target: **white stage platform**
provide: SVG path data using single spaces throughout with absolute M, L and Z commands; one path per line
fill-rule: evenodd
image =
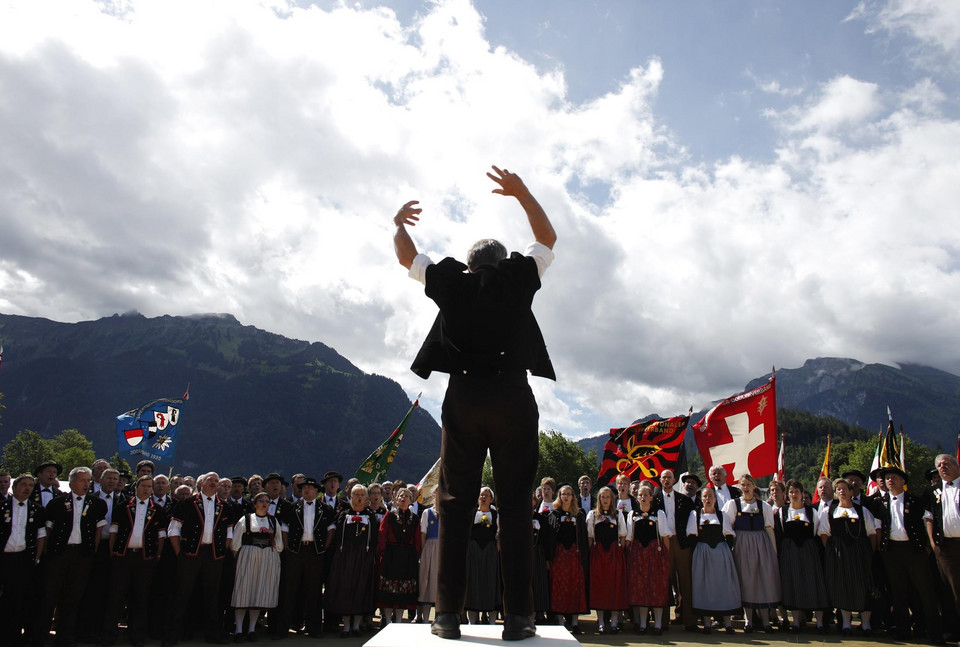
M 412 624 L 392 623 L 386 627 L 365 643 L 363 647 L 455 647 L 459 645 L 495 645 L 501 647 L 512 644 L 525 647 L 578 647 L 580 643 L 562 626 L 537 626 L 537 636 L 520 641 L 502 641 L 502 625 L 461 625 L 462 637 L 458 640 L 442 639 L 430 633 L 430 624 Z

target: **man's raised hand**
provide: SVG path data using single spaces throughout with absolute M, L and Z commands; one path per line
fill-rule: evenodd
M 519 197 L 528 193 L 527 189 L 519 176 L 510 172 L 506 169 L 500 169 L 493 164 L 492 168 L 498 175 L 494 175 L 489 172 L 485 174 L 498 184 L 500 188 L 491 190 L 494 193 L 506 196 Z
M 415 226 L 419 218 L 416 216 L 421 213 L 423 209 L 413 206 L 419 204 L 419 200 L 413 200 L 404 204 L 397 213 L 393 220 L 396 226 L 406 225 Z

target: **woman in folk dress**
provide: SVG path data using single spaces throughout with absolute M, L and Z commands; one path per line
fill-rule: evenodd
M 597 610 L 599 634 L 618 633 L 620 628 L 619 622 L 621 610 L 627 608 L 626 583 L 626 573 L 624 551 L 627 532 L 625 518 L 616 510 L 616 496 L 611 488 L 603 487 L 598 494 L 596 508 L 588 513 L 586 522 L 588 538 L 590 546 L 590 607 Z M 604 620 L 604 611 L 611 612 L 611 625 L 607 627 Z
M 342 617 L 343 625 L 341 637 L 359 636 L 364 618 L 372 613 L 375 607 L 376 569 L 376 550 L 378 543 L 378 528 L 376 518 L 367 506 L 367 488 L 358 484 L 350 490 L 350 507 L 341 510 L 336 520 L 334 540 L 331 548 L 334 552 L 324 599 L 329 614 Z
M 763 631 L 768 632 L 772 630 L 770 623 L 770 611 L 778 606 L 782 595 L 775 536 L 773 511 L 770 505 L 758 498 L 756 482 L 750 474 L 740 476 L 739 485 L 742 495 L 727 502 L 723 508 L 723 513 L 735 532 L 734 559 L 738 573 L 745 619 L 744 633 L 753 632 L 752 614 L 755 609 L 759 612 Z
M 868 509 L 852 501 L 852 489 L 848 481 L 841 478 L 833 482 L 835 499 L 821 508 L 818 531 L 824 546 L 824 570 L 830 605 L 841 610 L 842 623 L 841 634 L 847 636 L 852 634 L 851 622 L 852 612 L 859 611 L 861 616 L 861 629 L 867 637 L 872 636 L 870 602 L 873 589 L 872 564 L 872 554 L 876 547 L 875 519 Z
M 396 495 L 393 509 L 384 515 L 380 525 L 378 544 L 379 571 L 378 584 L 378 600 L 383 625 L 401 621 L 404 609 L 415 609 L 418 597 L 418 583 L 419 571 L 418 556 L 420 548 L 419 518 L 410 510 L 411 495 L 408 489 L 401 489 Z
M 627 575 L 628 601 L 633 613 L 633 620 L 637 633 L 646 633 L 649 607 L 654 608 L 654 622 L 653 635 L 662 635 L 663 610 L 670 603 L 670 586 L 669 582 L 670 566 L 669 535 L 665 538 L 663 534 L 667 523 L 666 512 L 653 508 L 653 489 L 647 486 L 641 486 L 638 493 L 639 505 L 637 510 L 631 510 L 628 515 L 627 534 Z
M 789 480 L 786 484 L 788 502 L 780 508 L 779 513 L 783 535 L 780 553 L 780 562 L 783 605 L 793 615 L 791 631 L 799 633 L 804 613 L 812 611 L 815 615 L 818 632 L 825 633 L 826 629 L 823 623 L 824 611 L 828 605 L 828 600 L 821 553 L 822 549 L 819 537 L 819 517 L 812 505 L 803 503 L 804 487 L 798 480 Z
M 254 513 L 242 516 L 235 525 L 231 547 L 234 554 L 236 567 L 231 605 L 235 610 L 235 642 L 246 640 L 254 641 L 256 624 L 262 610 L 276 608 L 278 600 L 281 564 L 279 555 L 283 548 L 280 522 L 267 514 L 271 497 L 264 491 L 254 498 Z M 250 614 L 250 633 L 244 638 L 243 630 L 247 614 Z
M 578 615 L 588 612 L 586 593 L 587 573 L 589 573 L 589 546 L 586 525 L 586 514 L 579 508 L 577 496 L 571 486 L 565 485 L 560 488 L 559 493 L 549 520 L 554 536 L 554 557 L 551 565 L 550 592 L 551 609 L 553 613 L 563 616 L 565 627 L 575 635 L 582 634 L 578 624 Z

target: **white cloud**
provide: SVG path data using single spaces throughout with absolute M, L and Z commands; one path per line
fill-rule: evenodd
M 869 29 L 876 31 L 881 30 L 892 33 L 902 31 L 926 45 L 953 56 L 953 66 L 957 65 L 955 55 L 960 47 L 960 3 L 940 0 L 889 0 L 885 2 L 872 3 L 860 2 L 851 14 L 850 18 L 863 18 L 868 21 Z
M 493 194 L 484 173 L 491 162 L 520 173 L 548 211 L 559 233 L 556 259 L 534 304 L 561 382 L 535 381 L 544 426 L 575 434 L 602 431 L 651 412 L 677 414 L 733 392 L 774 364 L 788 367 L 814 356 L 841 355 L 871 361 L 912 360 L 960 371 L 954 340 L 960 242 L 952 216 L 959 198 L 960 123 L 942 113 L 947 97 L 934 75 L 895 88 L 840 73 L 799 95 L 766 77 L 762 87 L 788 106 L 768 115 L 782 139 L 768 163 L 737 157 L 694 165 L 684 159 L 684 146 L 658 120 L 654 102 L 664 80 L 676 73 L 655 57 L 634 66 L 617 90 L 576 105 L 568 99 L 562 67 L 545 71 L 487 40 L 482 16 L 466 0 L 432 3 L 409 25 L 390 11 L 337 5 L 328 11 L 279 3 L 149 0 L 119 4 L 11 2 L 0 8 L 0 310 L 72 321 L 136 309 L 148 315 L 230 311 L 246 324 L 331 345 L 364 370 L 391 376 L 437 411 L 445 380 L 420 381 L 407 368 L 435 314 L 419 286 L 407 278 L 392 254 L 390 216 L 408 199 L 421 199 L 424 218 L 412 234 L 422 250 L 436 257 L 461 254 L 476 237 L 495 236 L 520 249 L 531 237 L 523 213 L 513 201 Z

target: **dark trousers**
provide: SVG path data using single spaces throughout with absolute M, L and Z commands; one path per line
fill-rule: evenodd
M 928 637 L 935 637 L 939 639 L 942 635 L 941 621 L 936 598 L 934 594 L 934 582 L 925 553 L 916 552 L 909 542 L 900 542 L 890 541 L 882 554 L 889 583 L 893 606 L 893 618 L 899 634 L 906 634 L 911 627 L 909 607 L 918 605 L 911 604 L 911 600 L 919 601 L 919 606 L 922 610 L 925 628 Z
M 112 561 L 108 601 L 101 635 L 107 644 L 114 642 L 118 634 L 118 625 L 124 602 L 127 602 L 128 636 L 138 643 L 146 639 L 148 610 L 151 597 L 153 595 L 152 586 L 158 560 L 144 560 L 141 549 L 128 549 L 124 556 L 113 556 Z
M 156 600 L 164 601 L 164 608 L 166 608 L 166 601 L 172 600 L 176 592 L 176 576 L 178 559 L 169 541 L 164 544 L 163 550 L 159 558 L 153 580 L 152 591 L 152 597 Z M 169 614 L 165 611 L 149 613 L 148 620 L 151 637 L 158 639 L 162 638 L 167 634 L 168 628 Z
M 693 614 L 692 599 L 692 577 L 691 573 L 692 559 L 692 550 L 688 548 L 682 548 L 676 535 L 669 537 L 670 574 L 671 583 L 676 587 L 680 597 L 680 619 L 686 628 L 691 629 L 696 627 L 696 619 Z
M 61 554 L 46 556 L 43 600 L 34 629 L 32 644 L 41 646 L 49 634 L 54 608 L 57 608 L 57 625 L 55 645 L 69 645 L 74 642 L 78 609 L 84 593 L 91 570 L 94 556 L 81 545 L 68 545 Z
M 214 559 L 213 545 L 201 545 L 197 556 L 191 556 L 181 553 L 178 560 L 177 577 L 177 596 L 173 606 L 175 610 L 168 628 L 167 640 L 178 640 L 183 628 L 183 621 L 186 609 L 191 599 L 195 585 L 199 582 L 201 589 L 201 598 L 204 632 L 207 639 L 219 638 L 222 634 L 219 616 L 219 590 L 223 564 L 223 559 Z
M 440 513 L 437 613 L 460 613 L 464 606 L 467 568 L 466 559 L 469 537 L 480 488 L 482 468 L 489 448 L 493 469 L 497 500 L 504 613 L 527 616 L 533 612 L 532 577 L 532 510 L 530 502 L 539 451 L 538 410 L 524 370 L 491 377 L 451 375 L 442 408 L 442 431 L 441 464 L 437 500 Z
M 941 538 L 941 543 L 934 551 L 941 574 L 952 592 L 955 611 L 957 616 L 960 617 L 960 539 Z
M 25 550 L 17 553 L 0 553 L 0 586 L 2 590 L 0 597 L 0 644 L 12 647 L 20 647 L 24 642 L 22 632 L 25 627 L 24 619 L 27 614 L 29 599 L 28 588 L 34 574 L 35 566 L 34 559 L 30 551 Z
M 322 633 L 322 608 L 323 600 L 322 589 L 324 581 L 324 553 L 318 554 L 312 545 L 301 546 L 299 553 L 284 551 L 286 553 L 284 597 L 287 602 L 284 622 L 284 626 L 298 626 L 299 620 L 294 617 L 293 610 L 297 608 L 296 601 L 302 600 L 304 626 L 308 634 Z
M 109 539 L 102 538 L 91 563 L 91 575 L 88 580 L 80 605 L 76 629 L 77 637 L 84 642 L 99 642 L 100 632 L 104 623 L 107 594 L 103 583 L 111 581 L 110 566 Z

